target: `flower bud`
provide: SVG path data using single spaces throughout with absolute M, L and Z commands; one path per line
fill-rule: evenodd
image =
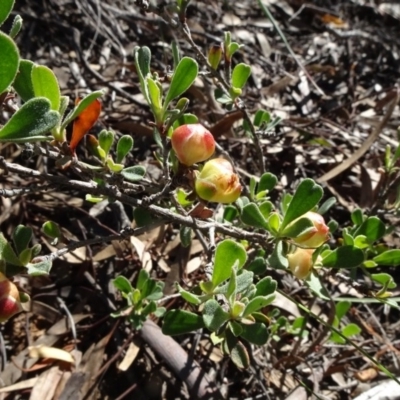
M 171 136 L 171 143 L 172 147 L 175 152 L 178 159 L 181 163 L 187 166 L 191 166 L 196 163 L 204 161 L 211 157 L 215 150 L 215 141 L 213 135 L 205 127 L 200 124 L 188 124 L 177 127 L 173 132 Z
M 303 279 L 307 278 L 311 271 L 313 266 L 312 257 L 314 250 L 310 249 L 297 248 L 295 252 L 287 255 L 289 263 L 289 267 L 293 274 L 295 276 L 299 279 Z
M 320 214 L 313 212 L 308 212 L 299 218 L 305 218 L 309 219 L 313 223 L 314 227 L 309 231 L 293 239 L 295 243 L 303 247 L 316 248 L 320 246 L 328 240 L 329 240 L 329 227 L 325 223 L 324 218 Z
M 0 322 L 4 322 L 14 315 L 22 310 L 19 292 L 15 284 L 9 280 L 0 272 Z
M 226 159 L 220 158 L 216 158 L 205 163 L 203 168 L 196 178 L 195 185 L 195 191 L 200 198 L 211 202 L 226 203 L 230 203 L 236 201 L 239 197 L 241 193 L 241 187 L 238 176 L 234 173 L 232 165 Z
M 208 55 L 208 61 L 211 67 L 215 70 L 217 69 L 221 60 L 223 51 L 221 44 L 217 45 L 213 45 L 209 50 Z

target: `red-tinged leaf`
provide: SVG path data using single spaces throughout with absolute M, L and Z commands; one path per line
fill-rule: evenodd
M 73 130 L 71 139 L 70 144 L 70 150 L 74 153 L 77 146 L 85 134 L 91 129 L 98 119 L 100 115 L 101 111 L 101 103 L 97 98 L 74 120 L 73 125 Z M 80 99 L 77 99 L 76 105 L 80 102 Z

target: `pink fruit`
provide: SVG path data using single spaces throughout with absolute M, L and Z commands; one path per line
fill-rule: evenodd
M 215 150 L 215 141 L 213 135 L 205 127 L 200 124 L 187 124 L 178 127 L 173 132 L 171 136 L 171 144 L 179 161 L 186 166 L 191 166 L 196 163 L 204 161 L 211 157 Z
M 289 263 L 289 267 L 293 274 L 295 276 L 299 279 L 303 279 L 307 278 L 311 271 L 313 266 L 312 257 L 314 250 L 312 249 L 307 249 L 297 248 L 295 252 L 287 255 Z
M 308 212 L 300 218 L 305 218 L 309 219 L 313 223 L 314 227 L 311 231 L 305 233 L 293 239 L 295 243 L 303 247 L 316 248 L 320 246 L 328 240 L 329 240 L 329 227 L 325 223 L 324 218 L 320 214 L 313 212 Z
M 22 310 L 20 302 L 20 297 L 19 292 L 15 284 L 9 280 L 0 272 L 0 322 L 4 322 L 14 315 Z
M 234 173 L 232 165 L 226 159 L 220 158 L 216 158 L 205 163 L 203 168 L 199 174 L 198 172 L 195 182 L 195 189 L 197 194 L 200 198 L 211 202 L 226 203 L 230 203 L 236 201 L 239 197 L 241 193 L 241 187 L 238 176 Z

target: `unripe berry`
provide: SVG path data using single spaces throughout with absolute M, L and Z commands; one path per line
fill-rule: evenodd
M 329 240 L 329 227 L 325 223 L 324 218 L 320 214 L 313 212 L 308 212 L 300 218 L 306 218 L 312 221 L 314 228 L 310 231 L 299 236 L 293 239 L 295 243 L 303 247 L 316 248 L 320 246 L 328 240 Z
M 310 273 L 313 266 L 312 257 L 314 250 L 312 249 L 307 249 L 297 248 L 295 252 L 287 255 L 289 263 L 289 267 L 293 274 L 295 276 L 299 279 L 303 279 L 307 278 Z
M 16 286 L 1 273 L 0 274 L 0 322 L 4 322 L 14 315 L 22 310 L 19 292 Z
M 171 144 L 179 161 L 186 166 L 191 166 L 196 163 L 204 161 L 210 158 L 213 154 L 215 150 L 215 141 L 213 136 L 202 124 L 187 124 L 178 127 L 173 132 L 171 136 Z
M 230 203 L 236 201 L 239 197 L 241 193 L 241 187 L 238 176 L 234 173 L 232 165 L 226 159 L 220 158 L 216 158 L 205 163 L 203 168 L 199 174 L 198 172 L 195 182 L 195 191 L 200 198 L 211 202 L 224 203 Z

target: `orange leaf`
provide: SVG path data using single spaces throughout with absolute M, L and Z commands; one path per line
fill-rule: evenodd
M 342 28 L 346 27 L 346 23 L 340 18 L 330 14 L 325 14 L 320 17 L 323 22 L 328 25 L 330 24 L 333 25 L 338 28 Z
M 73 124 L 73 128 L 72 135 L 70 143 L 70 148 L 73 153 L 75 153 L 75 149 L 85 134 L 91 129 L 98 119 L 101 112 L 101 102 L 96 99 L 74 120 Z M 80 102 L 80 99 L 77 99 L 76 105 Z

